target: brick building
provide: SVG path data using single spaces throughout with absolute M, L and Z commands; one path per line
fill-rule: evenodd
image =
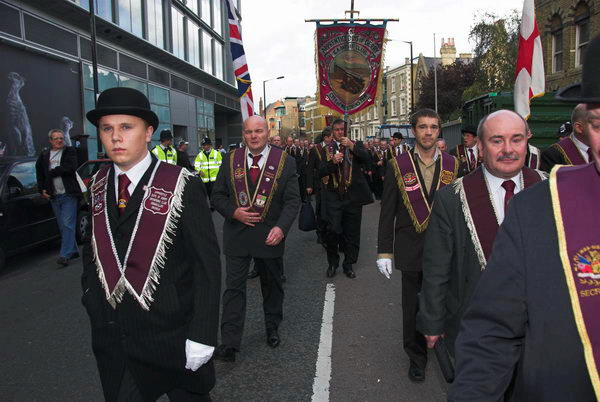
M 594 37 L 600 33 L 600 0 L 535 0 L 538 25 L 542 39 L 546 77 L 546 92 L 554 91 L 569 84 L 581 81 L 581 68 L 588 42 Z

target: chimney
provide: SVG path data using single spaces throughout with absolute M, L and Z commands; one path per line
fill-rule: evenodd
M 448 38 L 447 42 L 442 41 L 442 46 L 440 50 L 442 62 L 443 66 L 449 65 L 454 63 L 456 59 L 456 49 L 454 41 L 454 38 Z

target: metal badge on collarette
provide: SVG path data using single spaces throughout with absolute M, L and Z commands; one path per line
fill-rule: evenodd
M 243 191 L 239 193 L 239 199 L 240 205 L 244 206 L 248 205 L 248 195 L 244 192 Z

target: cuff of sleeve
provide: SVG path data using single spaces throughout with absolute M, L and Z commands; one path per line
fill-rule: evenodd
M 378 254 L 377 255 L 377 259 L 393 259 L 393 257 L 394 257 L 392 253 L 380 253 Z

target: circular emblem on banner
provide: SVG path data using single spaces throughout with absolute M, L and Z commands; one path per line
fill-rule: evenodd
M 244 206 L 248 205 L 248 196 L 245 192 L 241 191 L 238 196 L 240 204 L 240 205 Z
M 403 179 L 405 186 L 412 186 L 417 183 L 417 178 L 415 174 L 410 172 L 408 173 L 406 173 L 403 177 Z
M 442 170 L 440 175 L 440 179 L 442 183 L 446 184 L 445 185 L 449 184 L 453 181 L 454 177 L 454 176 L 453 172 L 445 170 Z
M 354 50 L 347 50 L 341 52 L 335 56 L 329 66 L 328 73 L 328 78 L 332 89 L 346 105 L 353 103 L 362 95 L 369 85 L 371 76 L 371 70 L 369 62 L 365 56 Z
M 234 178 L 237 180 L 243 179 L 245 175 L 245 170 L 242 168 L 236 168 L 234 172 Z
M 583 279 L 587 279 L 591 281 L 590 285 L 595 284 L 594 281 L 600 280 L 600 245 L 591 245 L 580 250 L 572 259 L 572 265 L 578 277 Z

